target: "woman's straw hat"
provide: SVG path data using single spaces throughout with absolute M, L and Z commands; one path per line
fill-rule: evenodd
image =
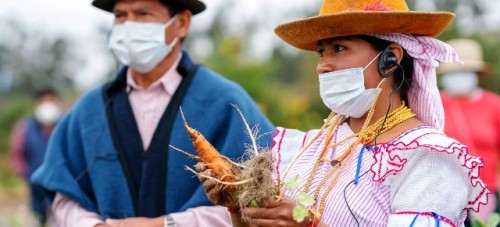
M 470 71 L 478 73 L 481 75 L 489 74 L 492 70 L 491 66 L 483 61 L 483 53 L 482 48 L 478 42 L 474 40 L 468 39 L 454 39 L 446 42 L 455 49 L 460 59 L 465 64 L 441 64 L 440 68 L 438 69 L 440 73 L 445 73 L 461 71 Z
M 410 11 L 404 0 L 324 0 L 318 16 L 297 20 L 280 25 L 275 28 L 275 33 L 283 40 L 291 45 L 300 49 L 315 51 L 317 50 L 317 41 L 328 38 L 334 37 L 365 34 L 398 33 L 435 37 L 442 33 L 450 24 L 454 18 L 454 14 L 447 12 L 436 12 Z

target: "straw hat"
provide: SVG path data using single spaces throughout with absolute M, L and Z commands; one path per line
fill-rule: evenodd
M 454 18 L 454 14 L 447 12 L 436 12 L 410 11 L 404 0 L 324 0 L 318 16 L 297 20 L 279 25 L 275 29 L 275 33 L 286 42 L 295 47 L 306 50 L 316 51 L 317 47 L 317 41 L 328 38 L 334 37 L 365 34 L 390 33 L 399 33 L 435 37 L 442 33 L 450 24 Z
M 161 2 L 168 4 L 172 4 L 182 6 L 191 11 L 193 15 L 197 14 L 205 10 L 206 8 L 205 4 L 203 2 L 196 0 L 158 0 Z M 93 0 L 92 5 L 100 9 L 110 12 L 113 10 L 116 0 Z
M 446 42 L 453 47 L 456 51 L 460 58 L 460 60 L 464 62 L 464 64 L 445 64 L 443 63 L 439 69 L 439 73 L 446 73 L 460 71 L 470 71 L 478 73 L 481 75 L 488 74 L 491 72 L 491 66 L 483 61 L 483 53 L 482 48 L 478 42 L 474 40 L 468 39 L 454 39 Z

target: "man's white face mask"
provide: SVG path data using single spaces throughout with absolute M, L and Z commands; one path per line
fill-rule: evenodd
M 168 46 L 165 42 L 165 31 L 175 20 L 177 16 L 173 16 L 166 24 L 154 23 L 143 23 L 127 21 L 125 23 L 116 25 L 112 29 L 110 35 L 108 46 L 113 52 L 122 64 L 127 65 L 138 72 L 143 73 L 149 72 L 161 62 L 164 58 L 170 54 L 178 40 L 177 36 Z
M 441 81 L 445 91 L 452 96 L 466 96 L 472 93 L 478 86 L 478 78 L 477 73 L 464 71 L 465 72 L 454 72 L 443 74 Z

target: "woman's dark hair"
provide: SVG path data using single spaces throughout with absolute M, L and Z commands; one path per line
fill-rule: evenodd
M 403 56 L 400 63 L 401 67 L 396 68 L 395 76 L 393 85 L 393 89 L 397 91 L 400 95 L 401 99 L 408 105 L 408 93 L 413 81 L 413 74 L 414 68 L 413 64 L 414 60 L 407 52 L 404 48 L 403 50 Z M 369 43 L 375 50 L 379 52 L 383 50 L 393 42 L 380 39 L 373 36 L 362 35 L 358 37 Z

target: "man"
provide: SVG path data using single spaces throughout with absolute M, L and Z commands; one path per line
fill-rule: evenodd
M 485 166 L 480 173 L 480 177 L 486 184 L 490 190 L 495 193 L 488 196 L 488 204 L 480 209 L 478 213 L 474 213 L 485 223 L 491 213 L 498 210 L 497 196 L 498 188 L 497 184 L 499 175 L 498 170 L 500 158 L 500 96 L 494 93 L 481 89 L 478 85 L 479 79 L 491 73 L 491 67 L 483 61 L 483 56 L 482 49 L 479 43 L 470 39 L 455 39 L 447 42 L 456 50 L 464 64 L 458 65 L 445 64 L 439 69 L 442 74 L 441 80 L 444 90 L 441 94 L 445 113 L 445 133 L 468 146 L 469 155 L 482 157 Z M 465 222 L 466 226 L 470 226 L 470 222 Z
M 48 141 L 55 125 L 61 114 L 60 100 L 56 91 L 51 89 L 44 89 L 35 93 L 33 106 L 34 112 L 33 116 L 29 117 L 18 122 L 15 126 L 12 135 L 12 139 L 10 153 L 11 161 L 13 168 L 17 175 L 24 179 L 28 180 L 33 173 L 41 164 L 45 155 Z M 42 192 L 36 188 L 30 185 L 31 201 L 31 208 L 41 225 L 45 224 L 47 217 L 47 209 L 49 205 L 43 196 Z
M 206 5 L 197 0 L 94 0 L 92 5 L 115 14 L 115 24 L 110 33 L 109 47 L 126 67 L 121 70 L 114 81 L 90 91 L 81 98 L 67 116 L 62 119 L 52 139 L 45 162 L 32 178 L 34 183 L 44 188 L 54 199 L 53 208 L 56 219 L 63 226 L 224 226 L 229 218 L 228 212 L 220 207 L 211 207 L 200 184 L 193 174 L 185 170 L 185 166 L 194 165 L 196 161 L 177 151 L 170 149 L 169 144 L 189 152 L 194 150 L 186 132 L 179 111 L 181 106 L 190 126 L 198 130 L 224 155 L 231 158 L 239 158 L 245 145 L 251 142 L 246 134 L 243 122 L 231 104 L 237 104 L 250 124 L 259 125 L 262 133 L 274 131 L 273 127 L 246 93 L 238 86 L 206 68 L 192 62 L 187 52 L 181 50 L 181 43 L 188 33 L 192 16 L 204 10 Z M 260 145 L 269 146 L 270 140 L 261 139 Z

